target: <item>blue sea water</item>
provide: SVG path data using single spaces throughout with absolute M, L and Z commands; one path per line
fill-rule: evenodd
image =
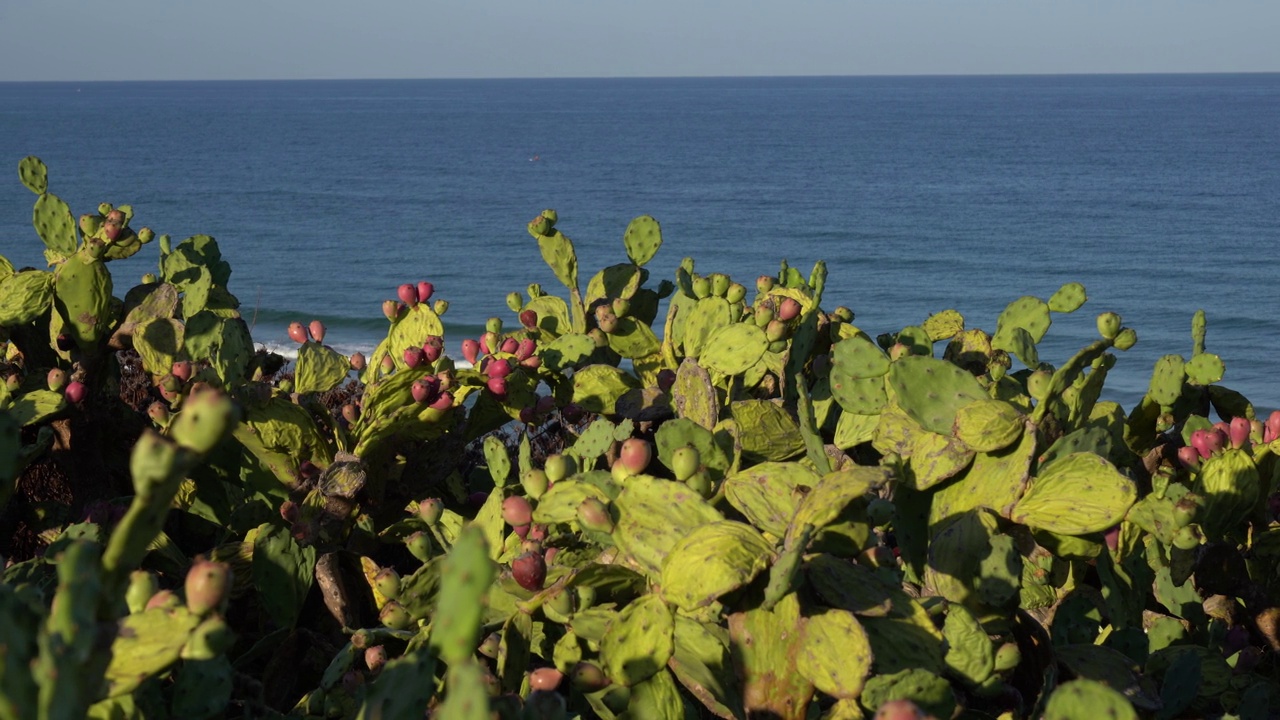
M 371 349 L 386 330 L 379 306 L 401 282 L 429 280 L 448 301 L 451 348 L 493 314 L 514 322 L 503 297 L 535 281 L 554 291 L 558 285 L 523 227 L 542 208 L 558 209 L 561 229 L 576 242 L 583 274 L 625 259 L 620 238 L 631 217 L 650 213 L 663 224 L 664 246 L 650 267 L 655 280 L 671 277 L 681 257 L 694 256 L 701 272 L 724 271 L 748 284 L 784 259 L 805 271 L 824 258 L 830 270 L 825 306 L 848 305 L 872 336 L 918 323 L 943 308 L 959 309 L 971 325 L 992 331 L 1001 308 L 1023 294 L 1047 297 L 1065 281 L 1084 282 L 1090 301 L 1076 314 L 1056 317 L 1040 357 L 1057 365 L 1096 336 L 1093 317 L 1104 310 L 1120 312 L 1141 338 L 1113 369 L 1106 394 L 1129 407 L 1142 395 L 1157 357 L 1191 352 L 1190 320 L 1197 308 L 1209 314 L 1208 345 L 1228 366 L 1223 384 L 1246 394 L 1263 410 L 1280 406 L 1280 385 L 1273 380 L 1280 335 L 1280 74 L 1228 75 L 212 82 L 0 84 L 0 164 L 12 168 L 0 187 L 0 252 L 19 265 L 40 265 L 42 247 L 29 222 L 32 197 L 12 172 L 21 158 L 34 153 L 50 166 L 50 185 L 79 215 L 106 201 L 134 205 L 135 222 L 179 239 L 199 233 L 214 235 L 234 270 L 231 283 L 258 342 L 285 346 L 288 320 L 322 318 L 330 328 L 327 342 L 342 350 Z M 155 245 L 114 267 L 122 290 L 154 266 Z

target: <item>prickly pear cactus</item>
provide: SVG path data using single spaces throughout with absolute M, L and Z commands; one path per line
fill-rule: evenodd
M 662 563 L 662 598 L 683 609 L 690 610 L 708 606 L 721 596 L 749 583 L 774 560 L 773 547 L 751 526 L 731 521 L 720 521 L 701 526 L 684 537 L 673 546 Z

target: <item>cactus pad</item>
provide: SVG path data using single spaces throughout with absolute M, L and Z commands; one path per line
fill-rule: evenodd
M 1225 365 L 1218 355 L 1211 353 L 1201 353 L 1194 356 L 1186 364 L 1184 369 L 1188 380 L 1193 384 L 1201 386 L 1209 385 L 1220 381 L 1225 373 Z
M 573 375 L 573 401 L 587 411 L 603 414 L 613 414 L 618 399 L 629 391 L 639 387 L 639 381 L 621 369 L 607 365 L 597 364 L 583 367 Z
M 334 389 L 345 380 L 350 370 L 350 363 L 347 357 L 317 342 L 306 342 L 299 348 L 296 364 L 295 384 L 294 391 L 301 394 L 312 393 L 323 393 Z
M 964 605 L 954 604 L 949 607 L 943 631 L 947 646 L 945 661 L 951 672 L 962 678 L 970 685 L 977 686 L 985 682 L 994 670 L 995 651 L 991 641 L 979 622 Z
M 797 658 L 797 670 L 820 690 L 834 697 L 849 699 L 856 698 L 861 692 L 873 661 L 870 644 L 866 633 L 853 614 L 840 609 L 829 609 L 807 617 L 802 624 L 801 648 Z
M 1138 720 L 1138 715 L 1125 696 L 1101 683 L 1092 680 L 1078 679 L 1059 685 L 1050 696 L 1044 710 L 1043 719 L 1048 720 L 1069 720 L 1086 717 L 1095 718 L 1105 717 L 1114 720 Z
M 827 554 L 817 554 L 809 558 L 804 567 L 809 583 L 827 605 L 848 611 L 864 617 L 884 617 L 893 610 L 893 599 L 873 570 L 859 564 Z
M 576 520 L 578 508 L 586 498 L 594 498 L 606 504 L 610 501 L 608 496 L 594 484 L 571 479 L 567 479 L 556 483 L 539 499 L 533 513 L 534 522 L 543 524 L 568 523 Z
M 993 452 L 1001 450 L 1016 442 L 1023 431 L 1025 420 L 1014 406 L 1002 400 L 984 399 L 968 404 L 956 412 L 955 433 L 960 440 L 977 452 Z
M 1212 536 L 1219 536 L 1242 521 L 1256 502 L 1263 487 L 1257 465 L 1245 450 L 1228 448 L 1204 460 L 1200 470 L 1199 488 L 1205 498 L 1202 510 L 1197 514 L 1206 531 Z
M 832 348 L 832 365 L 830 379 L 832 393 L 836 400 L 846 412 L 867 415 L 873 415 L 880 412 L 887 399 L 883 377 L 889 372 L 890 360 L 866 335 L 858 334 L 836 343 Z
M 870 492 L 887 484 L 892 477 L 891 471 L 881 466 L 854 466 L 824 475 L 803 498 L 792 519 L 787 533 L 788 539 L 793 538 L 807 524 L 819 530 L 835 521 L 849 504 L 863 498 Z
M 88 260 L 81 254 L 75 254 L 66 259 L 55 273 L 54 288 L 55 305 L 65 321 L 72 337 L 80 347 L 85 348 L 92 346 L 109 331 L 112 319 L 110 311 L 112 304 L 112 281 L 110 273 L 101 262 Z
M 69 257 L 75 254 L 77 249 L 76 223 L 66 203 L 55 195 L 46 192 L 40 195 L 33 208 L 33 224 L 38 234 L 54 257 Z
M 1072 313 L 1081 307 L 1087 300 L 1086 288 L 1078 282 L 1070 282 L 1061 286 L 1048 300 L 1048 307 L 1052 312 L 1061 313 Z
M 733 718 L 745 716 L 741 706 L 741 691 L 734 673 L 727 644 L 728 638 L 720 627 L 707 625 L 677 614 L 674 629 L 674 654 L 667 665 L 682 685 L 718 717 Z
M 750 582 L 774 559 L 771 545 L 753 527 L 738 522 L 721 521 L 704 525 L 692 531 L 673 546 L 663 562 L 661 584 L 663 598 L 682 609 L 689 610 L 708 606 L 721 596 Z
M 793 463 L 765 462 L 728 477 L 724 484 L 725 496 L 733 507 L 744 514 L 756 527 L 778 537 L 784 537 L 805 492 L 798 488 L 814 488 L 821 481 L 817 474 L 801 465 Z
M 997 330 L 992 340 L 992 346 L 997 349 L 1012 349 L 1004 345 L 1014 328 L 1023 328 L 1030 336 L 1032 343 L 1040 343 L 1051 324 L 1050 307 L 1044 301 L 1032 296 L 1023 296 L 1009 304 L 997 319 Z
M 1158 359 L 1153 370 L 1147 395 L 1152 401 L 1161 406 L 1172 406 L 1181 394 L 1184 375 L 1184 361 L 1181 356 L 1173 355 L 1165 355 Z
M 131 692 L 146 679 L 159 673 L 177 661 L 190 633 L 200 624 L 200 617 L 180 607 L 172 610 L 156 608 L 128 616 L 120 621 L 120 628 L 112 645 L 112 660 L 106 671 L 107 698 Z
M 736 323 L 716 328 L 707 338 L 698 362 L 708 370 L 727 376 L 742 374 L 762 357 L 768 345 L 764 331 L 750 323 Z
M 23 185 L 37 195 L 41 195 L 47 192 L 48 185 L 47 180 L 47 168 L 41 160 L 34 156 L 27 156 L 20 161 L 18 170 L 20 179 Z
M 675 451 L 682 447 L 693 446 L 698 452 L 701 463 L 712 472 L 713 479 L 720 479 L 729 466 L 730 459 L 716 442 L 711 431 L 689 419 L 680 418 L 662 423 L 655 435 L 655 443 L 660 461 L 670 469 Z
M 43 315 L 52 305 L 54 294 L 54 274 L 49 272 L 35 270 L 12 274 L 0 281 L 0 327 L 11 327 L 33 322 Z
M 629 259 L 637 266 L 643 266 L 652 259 L 662 244 L 661 230 L 658 221 L 648 215 L 644 215 L 633 219 L 629 224 L 624 234 L 623 242 Z
M 631 298 L 642 282 L 643 274 L 637 264 L 625 263 L 603 268 L 591 278 L 587 285 L 584 301 L 589 308 L 599 301 L 608 301 L 615 298 Z
M 965 324 L 963 316 L 957 311 L 952 308 L 929 316 L 921 326 L 928 335 L 930 342 L 937 342 L 943 340 L 948 340 L 964 332 Z
M 745 458 L 767 461 L 782 461 L 793 457 L 805 451 L 804 440 L 797 423 L 780 403 L 770 400 L 742 400 L 731 404 L 730 411 L 740 431 L 740 438 Z
M 620 515 L 613 533 L 614 542 L 644 571 L 654 577 L 660 577 L 664 558 L 680 539 L 700 526 L 724 519 L 719 512 L 684 484 L 641 475 L 629 478 L 614 503 Z
M 317 552 L 314 547 L 301 547 L 284 527 L 266 524 L 259 527 L 252 546 L 252 576 L 254 586 L 259 589 L 259 600 L 273 621 L 283 627 L 292 627 L 297 619 L 307 595 L 313 583 Z
M 860 699 L 861 704 L 872 712 L 885 703 L 895 700 L 909 700 L 917 705 L 931 717 L 950 718 L 955 714 L 956 700 L 949 683 L 937 675 L 922 669 L 911 669 L 891 674 L 881 674 L 869 680 Z M 1078 717 L 1103 717 L 1090 715 L 1082 715 Z
M 595 345 L 589 336 L 579 334 L 563 334 L 539 350 L 539 355 L 545 368 L 553 372 L 560 372 L 570 368 L 576 367 L 588 358 L 596 350 Z M 567 328 L 567 314 L 564 326 Z
M 732 323 L 734 317 L 728 302 L 722 298 L 714 297 L 707 297 L 699 300 L 684 321 L 683 342 L 684 354 L 691 357 L 700 357 L 708 337 L 716 330 Z
M 988 395 L 972 374 L 948 362 L 930 357 L 910 356 L 893 363 L 888 375 L 888 381 L 894 392 L 897 404 L 923 427 L 932 432 L 946 435 L 952 432 L 957 410 L 976 400 L 988 399 Z
M 655 595 L 646 595 L 626 606 L 610 624 L 600 644 L 600 658 L 604 669 L 610 678 L 620 684 L 632 686 L 658 673 L 666 664 L 674 652 L 674 617 L 661 598 Z
M 489 551 L 482 528 L 468 525 L 462 530 L 448 555 L 443 560 L 440 591 L 436 607 L 440 613 L 448 613 L 451 622 L 436 624 L 431 635 L 431 643 L 445 662 L 452 666 L 471 656 L 477 646 L 484 607 L 483 599 L 488 591 L 496 569 L 489 557 Z
M 1042 468 L 1026 493 L 1013 510 L 1011 519 L 1022 524 L 1066 535 L 1077 535 L 1104 530 L 1118 524 L 1136 500 L 1137 491 L 1132 481 L 1123 475 L 1106 459 L 1087 453 L 1075 453 L 1058 459 Z
M 675 383 L 671 390 L 676 411 L 681 418 L 685 418 L 708 430 L 712 429 L 718 420 L 719 404 L 716 390 L 707 371 L 694 358 L 685 358 L 677 371 Z
M 552 229 L 548 234 L 537 236 L 537 240 L 542 257 L 561 283 L 571 290 L 578 290 L 578 270 L 576 252 L 572 242 L 558 230 Z

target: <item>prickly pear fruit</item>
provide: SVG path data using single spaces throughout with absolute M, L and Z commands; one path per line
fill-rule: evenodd
M 413 284 L 405 283 L 397 287 L 397 295 L 400 301 L 406 306 L 413 309 L 419 301 L 417 290 Z
M 140 279 L 140 285 L 150 285 L 154 284 L 158 282 L 158 277 L 153 273 L 145 273 Z
M 610 685 L 610 681 L 601 668 L 592 662 L 580 661 L 574 665 L 570 672 L 570 681 L 574 688 L 584 693 L 590 693 L 598 691 Z
M 365 357 L 361 352 L 356 352 L 350 356 L 349 360 L 351 368 L 357 372 L 361 372 L 365 369 L 367 362 Z
M 900 699 L 884 702 L 877 710 L 873 720 L 926 720 L 927 716 L 915 703 L 909 700 Z
M 765 326 L 765 333 L 767 341 L 771 343 L 782 341 L 787 338 L 789 329 L 785 322 L 779 318 L 772 320 Z
M 1173 511 L 1173 517 L 1175 525 L 1180 529 L 1184 528 L 1191 524 L 1194 520 L 1199 508 L 1198 496 L 1189 493 L 1181 498 L 1175 503 Z
M 504 399 L 507 394 L 507 382 L 505 377 L 491 377 L 486 381 L 486 386 L 491 393 L 498 399 Z
M 488 363 L 485 367 L 485 374 L 490 378 L 504 378 L 511 374 L 512 369 L 510 363 L 505 359 L 499 359 Z
M 553 484 L 561 480 L 575 472 L 573 461 L 567 456 L 560 454 L 553 454 L 546 457 L 544 464 L 544 470 L 549 482 Z
M 564 673 L 553 667 L 544 667 L 533 670 L 530 674 L 530 687 L 536 691 L 551 691 L 557 689 L 564 677 Z
M 724 296 L 727 301 L 731 304 L 736 304 L 741 302 L 745 299 L 746 291 L 746 287 L 739 283 L 734 282 L 729 285 Z
M 1106 340 L 1115 340 L 1120 333 L 1122 321 L 1120 316 L 1113 312 L 1105 312 L 1098 315 L 1096 321 L 1097 330 L 1102 338 Z
M 480 654 L 491 659 L 496 659 L 500 651 L 501 643 L 501 635 L 497 632 L 493 632 L 486 636 L 481 642 L 477 649 Z
M 401 584 L 401 577 L 394 569 L 389 567 L 381 569 L 376 575 L 373 582 L 378 592 L 387 598 L 393 600 L 397 598 L 400 592 Z
M 463 340 L 461 348 L 464 357 L 468 363 L 475 364 L 479 354 L 480 347 L 478 341 L 468 338 Z
M 146 609 L 148 601 L 158 592 L 158 580 L 153 573 L 142 570 L 136 570 L 130 573 L 130 582 L 125 597 L 130 613 L 138 613 Z
M 687 480 L 696 473 L 701 465 L 700 453 L 697 448 L 691 445 L 687 445 L 674 450 L 671 457 L 671 468 L 676 480 L 683 482 Z
M 83 401 L 87 393 L 87 389 L 85 385 L 78 381 L 73 381 L 68 383 L 63 393 L 66 400 L 73 405 L 78 405 Z
M 532 519 L 532 507 L 528 500 L 521 496 L 511 496 L 504 499 L 502 506 L 502 513 L 504 521 L 509 525 L 513 527 L 528 525 Z
M 435 526 L 439 521 L 443 513 L 444 508 L 443 503 L 440 498 L 428 498 L 419 502 L 417 508 L 417 512 L 420 519 L 429 526 Z
M 755 309 L 751 317 L 755 324 L 761 328 L 767 328 L 775 319 L 775 315 L 772 307 L 765 305 L 761 305 Z
M 641 438 L 629 438 L 623 442 L 619 455 L 619 460 L 630 475 L 639 475 L 646 469 L 652 458 L 652 445 L 647 441 Z
M 433 399 L 434 389 L 433 385 L 424 378 L 414 381 L 411 387 L 411 393 L 413 400 L 417 403 L 426 403 Z
M 179 380 L 183 382 L 188 382 L 191 378 L 193 370 L 192 363 L 186 360 L 182 360 L 173 362 L 171 369 L 171 374 Z
M 385 300 L 382 305 L 382 310 L 386 318 L 390 321 L 394 322 L 399 316 L 402 306 L 403 305 L 394 300 Z
M 1179 529 L 1173 539 L 1174 546 L 1183 550 L 1191 550 L 1199 546 L 1203 535 L 1195 525 L 1189 524 Z
M 148 227 L 144 227 L 136 233 L 141 244 L 149 244 L 155 237 L 154 231 Z
M 778 309 L 776 317 L 783 322 L 787 322 L 795 318 L 800 314 L 801 307 L 798 301 L 790 297 L 783 299 Z
M 1188 468 L 1198 468 L 1201 457 L 1197 449 L 1191 446 L 1185 446 L 1178 449 L 1177 455 L 1181 463 Z
M 279 513 L 282 519 L 289 523 L 294 523 L 299 520 L 301 511 L 298 504 L 290 500 L 286 500 L 281 503 Z
M 1030 395 L 1037 400 L 1042 401 L 1045 399 L 1049 391 L 1052 377 L 1051 373 L 1044 369 L 1033 372 L 1027 379 L 1027 388 Z
M 299 321 L 292 321 L 288 327 L 288 334 L 291 339 L 298 343 L 303 343 L 307 342 L 309 338 L 308 333 L 308 329 Z
M 1021 661 L 1021 656 L 1019 646 L 1014 642 L 1007 642 L 1000 646 L 996 652 L 994 669 L 998 672 L 1008 671 L 1014 669 Z
M 169 408 L 163 402 L 157 401 L 151 404 L 148 408 L 148 416 L 161 427 L 167 427 L 170 419 Z
M 445 391 L 441 391 L 435 400 L 429 404 L 429 407 L 433 409 L 442 411 L 451 408 L 454 403 L 454 398 L 451 392 Z
M 772 290 L 775 284 L 775 278 L 767 275 L 762 275 L 757 278 L 756 286 L 759 293 L 763 294 Z
M 404 606 L 393 600 L 391 600 L 384 605 L 379 613 L 379 620 L 384 626 L 394 630 L 405 630 L 412 624 L 412 617 Z
M 1268 417 L 1264 424 L 1264 442 L 1268 444 L 1280 438 L 1280 410 L 1274 410 Z
M 547 490 L 549 483 L 547 474 L 542 470 L 534 468 L 526 472 L 521 478 L 521 484 L 527 496 L 536 500 L 540 498 Z
M 610 334 L 616 331 L 618 324 L 618 317 L 614 312 L 610 306 L 602 305 L 596 308 L 595 316 L 597 325 L 600 331 L 606 334 Z
M 1249 421 L 1246 417 L 1237 416 L 1231 420 L 1229 427 L 1228 433 L 1230 445 L 1234 449 L 1240 449 L 1249 441 L 1249 437 L 1252 429 Z
M 599 499 L 592 497 L 586 497 L 576 510 L 579 523 L 584 529 L 605 533 L 612 533 L 614 524 L 608 509 Z
M 1115 338 L 1113 343 L 1116 348 L 1122 351 L 1126 351 L 1134 346 L 1138 339 L 1136 331 L 1131 328 L 1123 328 Z
M 326 328 L 322 321 L 314 318 L 310 323 L 308 328 L 312 339 L 316 342 L 321 343 L 326 335 Z
M 415 368 L 426 360 L 425 355 L 421 347 L 408 347 L 403 352 L 403 360 L 407 366 L 411 369 Z
M 204 615 L 219 607 L 226 598 L 231 585 L 231 570 L 226 563 L 215 562 L 199 558 L 191 567 L 186 577 L 184 586 L 187 607 L 193 614 Z
M 65 371 L 59 368 L 52 368 L 47 375 L 47 386 L 50 391 L 55 392 L 61 391 L 65 385 L 67 377 Z
M 831 312 L 831 319 L 835 321 L 847 323 L 854 321 L 855 316 L 852 310 L 845 306 L 840 306 Z
M 519 312 L 519 319 L 523 327 L 530 329 L 534 329 L 537 327 L 538 317 L 536 311 L 530 309 Z
M 158 608 L 169 609 L 175 609 L 180 606 L 181 602 L 176 593 L 171 590 L 159 590 L 148 600 L 144 609 L 149 610 Z
M 704 498 L 710 498 L 714 493 L 714 487 L 710 475 L 705 468 L 701 468 L 684 481 L 689 488 Z
M 430 301 L 434 293 L 434 288 L 432 284 L 428 282 L 422 281 L 416 285 L 416 296 L 419 303 L 426 303 Z
M 422 531 L 417 531 L 405 538 L 405 546 L 414 557 L 424 563 L 430 560 L 432 556 L 432 543 L 429 533 Z
M 520 586 L 532 592 L 537 592 L 542 589 L 545 581 L 547 568 L 545 560 L 542 554 L 537 552 L 526 552 L 515 559 L 512 563 L 512 576 Z
M 710 279 L 702 276 L 695 276 L 692 282 L 692 287 L 694 294 L 697 299 L 703 299 L 710 296 L 712 287 Z

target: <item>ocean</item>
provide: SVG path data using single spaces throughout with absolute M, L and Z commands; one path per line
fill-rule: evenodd
M 1023 294 L 1046 298 L 1065 282 L 1083 282 L 1090 301 L 1074 315 L 1055 316 L 1040 358 L 1057 365 L 1096 337 L 1095 314 L 1116 311 L 1139 333 L 1138 345 L 1120 356 L 1103 396 L 1131 407 L 1144 392 L 1157 357 L 1191 352 L 1191 315 L 1200 308 L 1208 314 L 1208 348 L 1226 361 L 1225 386 L 1245 393 L 1263 413 L 1280 406 L 1280 385 L 1272 379 L 1280 344 L 1280 74 L 1202 75 L 67 83 L 0 83 L 0 164 L 11 168 L 0 186 L 0 251 L 17 265 L 40 265 L 42 246 L 30 223 L 32 196 L 15 177 L 20 158 L 36 154 L 49 165 L 50 188 L 80 215 L 104 201 L 135 206 L 134 223 L 175 237 L 212 234 L 234 269 L 230 284 L 259 343 L 288 349 L 287 322 L 320 318 L 330 327 L 327 343 L 344 352 L 372 349 L 386 330 L 380 307 L 400 283 L 427 280 L 452 304 L 445 318 L 451 350 L 495 314 L 514 324 L 503 298 L 535 281 L 554 293 L 559 286 L 524 227 L 544 207 L 559 211 L 559 228 L 577 244 L 583 286 L 592 271 L 625 260 L 621 239 L 629 219 L 647 213 L 662 222 L 664 245 L 650 266 L 653 283 L 672 276 L 682 256 L 693 256 L 699 272 L 725 272 L 749 286 L 784 260 L 806 272 L 820 258 L 830 267 L 824 306 L 848 305 L 871 336 L 919 323 L 932 313 L 955 307 L 971 325 L 992 331 L 1001 308 Z M 156 264 L 155 245 L 114 266 L 119 294 Z

